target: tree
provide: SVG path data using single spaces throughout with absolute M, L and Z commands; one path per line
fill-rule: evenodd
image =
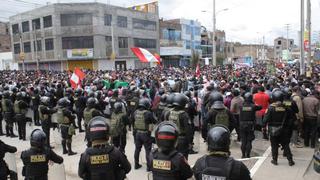
M 198 51 L 196 50 L 192 50 L 191 59 L 191 66 L 192 68 L 196 68 L 196 67 L 200 60 L 200 56 Z

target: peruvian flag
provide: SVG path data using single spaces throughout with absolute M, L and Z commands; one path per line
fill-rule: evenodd
M 70 82 L 73 89 L 78 88 L 76 87 L 80 86 L 80 82 L 85 78 L 85 73 L 82 72 L 81 69 L 76 67 L 74 70 L 74 71 L 71 77 L 70 78 Z
M 156 56 L 152 54 L 152 53 L 147 50 L 142 48 L 134 47 L 135 48 L 131 48 L 131 50 L 138 58 L 141 62 L 146 63 L 155 62 L 159 64 L 160 62 L 160 57 L 161 56 L 157 55 Z
M 200 77 L 200 73 L 201 75 L 199 64 L 197 64 L 196 68 L 196 72 L 195 73 L 196 77 Z

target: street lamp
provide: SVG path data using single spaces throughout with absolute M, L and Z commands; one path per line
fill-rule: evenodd
M 213 13 L 212 11 L 213 19 L 213 28 L 212 43 L 212 65 L 215 66 L 216 66 L 217 62 L 216 64 L 216 42 L 215 38 L 216 34 L 215 35 L 216 27 L 216 17 L 219 13 L 229 10 L 228 8 L 223 9 L 216 12 L 215 9 L 215 0 L 213 0 Z M 207 11 L 201 11 L 204 12 L 209 12 Z

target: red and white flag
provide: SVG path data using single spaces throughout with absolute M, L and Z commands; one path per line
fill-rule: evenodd
M 134 47 L 135 48 L 131 48 L 132 52 L 137 56 L 140 61 L 144 63 L 148 63 L 153 62 L 160 63 L 160 59 L 161 58 L 157 57 L 147 50 L 142 48 Z
M 195 73 L 196 77 L 200 77 L 201 74 L 199 64 L 197 64 L 196 68 L 196 72 Z
M 74 71 L 71 77 L 70 78 L 70 82 L 73 89 L 77 88 L 80 84 L 81 82 L 85 77 L 85 73 L 82 72 L 81 69 L 80 69 L 76 67 L 74 70 Z

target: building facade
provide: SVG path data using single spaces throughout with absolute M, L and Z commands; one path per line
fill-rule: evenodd
M 160 31 L 159 29 L 160 37 L 160 53 L 162 60 L 164 66 L 188 66 L 190 65 L 192 50 L 197 51 L 201 55 L 201 25 L 198 21 L 182 19 L 175 19 L 171 20 L 160 20 Z
M 21 69 L 24 66 L 26 70 L 39 68 L 49 70 L 72 70 L 76 67 L 88 69 L 110 70 L 114 69 L 119 70 L 140 68 L 150 66 L 150 64 L 142 64 L 133 54 L 130 49 L 132 47 L 139 47 L 148 49 L 153 53 L 159 52 L 159 17 L 158 13 L 148 13 L 100 3 L 60 3 L 49 5 L 10 17 L 10 26 L 13 54 L 13 59 L 18 62 Z
M 5 22 L 0 22 L 0 52 L 10 52 L 11 50 L 11 45 L 9 29 L 9 23 Z
M 222 64 L 223 62 L 226 58 L 225 48 L 226 46 L 226 36 L 225 31 L 218 30 L 215 32 L 216 48 L 216 54 L 217 64 Z M 210 62 L 212 58 L 212 46 L 213 38 L 212 40 L 213 35 L 212 32 L 208 31 L 204 28 L 203 29 L 201 33 L 201 42 L 202 58 L 209 58 Z
M 294 40 L 292 39 L 288 39 L 281 37 L 274 39 L 274 57 L 276 60 L 285 59 L 289 59 L 291 58 L 290 55 L 293 50 L 294 46 Z M 286 51 L 288 47 L 289 52 L 286 52 Z
M 12 52 L 0 52 L 0 70 L 18 70 L 18 63 L 14 62 L 12 59 L 13 55 L 12 57 Z

